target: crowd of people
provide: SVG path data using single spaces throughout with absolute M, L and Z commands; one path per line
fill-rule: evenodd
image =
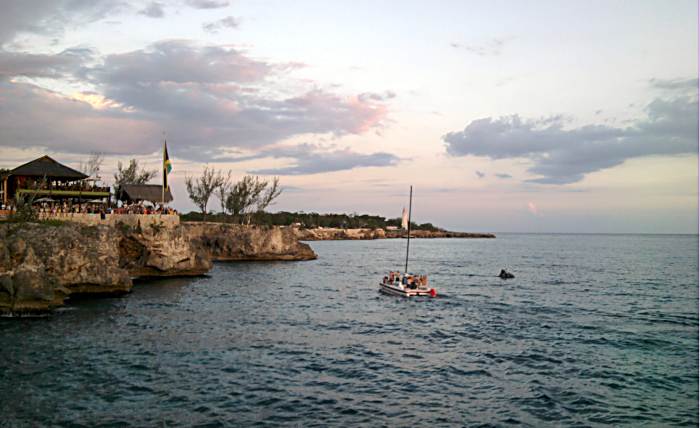
M 110 214 L 171 215 L 179 214 L 175 209 L 161 205 L 146 205 L 141 202 L 129 204 L 125 204 L 120 207 L 108 207 L 106 202 L 98 202 L 94 201 L 86 202 L 77 202 L 70 200 L 62 201 L 36 201 L 33 205 L 38 214 L 43 217 L 72 214 L 99 214 L 103 216 Z M 11 204 L 6 205 L 0 205 L 0 210 L 6 210 L 12 212 L 16 208 Z
M 384 283 L 395 284 L 401 284 L 409 288 L 414 289 L 420 287 L 428 287 L 428 275 L 417 275 L 409 274 L 403 275 L 397 271 L 395 272 L 393 271 L 383 278 Z
M 66 202 L 61 203 L 55 202 L 43 202 L 38 204 L 37 210 L 41 214 L 49 215 L 74 213 L 91 214 L 106 212 L 105 204 L 89 203 L 78 203 L 74 204 Z
M 110 192 L 110 188 L 107 186 L 98 186 L 96 181 L 88 180 L 83 180 L 66 183 L 59 181 L 47 181 L 27 178 L 25 179 L 20 179 L 19 186 L 22 188 L 44 190 L 64 191 L 105 192 Z
M 141 203 L 134 203 L 132 204 L 126 204 L 121 207 L 112 209 L 112 213 L 119 214 L 142 214 L 146 215 L 151 214 L 160 214 L 164 215 L 177 214 L 177 211 L 174 209 L 166 206 L 160 205 L 152 206 L 148 206 Z

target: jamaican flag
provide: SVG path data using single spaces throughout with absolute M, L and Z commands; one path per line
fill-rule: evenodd
M 167 179 L 168 174 L 172 171 L 172 165 L 168 155 L 167 144 L 164 140 L 163 159 L 163 188 L 168 189 L 169 187 Z

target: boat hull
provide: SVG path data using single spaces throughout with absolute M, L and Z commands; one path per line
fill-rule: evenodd
M 422 296 L 435 297 L 437 293 L 436 293 L 435 289 L 422 287 L 414 289 L 388 283 L 379 283 L 379 291 L 386 294 L 404 297 L 413 297 Z

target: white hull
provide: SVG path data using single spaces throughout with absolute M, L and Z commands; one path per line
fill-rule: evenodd
M 435 297 L 437 293 L 434 289 L 425 287 L 419 287 L 415 289 L 411 289 L 403 286 L 399 284 L 383 283 L 379 283 L 379 291 L 391 295 L 400 296 L 404 297 L 425 296 Z

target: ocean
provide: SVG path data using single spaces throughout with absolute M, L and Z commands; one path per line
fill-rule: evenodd
M 377 283 L 388 270 L 402 270 L 406 248 L 403 240 L 311 242 L 319 260 L 304 262 L 246 262 L 217 264 L 207 277 L 139 281 L 131 294 L 120 298 L 78 299 L 46 318 L 0 319 L 0 426 L 300 426 L 678 426 L 698 426 L 698 235 L 625 235 L 499 234 L 496 239 L 454 239 L 412 240 L 410 270 L 429 274 L 430 284 L 438 288 L 439 297 L 410 300 L 377 293 Z M 515 279 L 502 280 L 496 276 L 503 267 L 515 274 Z

